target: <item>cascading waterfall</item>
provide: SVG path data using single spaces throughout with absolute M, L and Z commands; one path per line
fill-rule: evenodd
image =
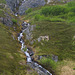
M 34 55 L 34 52 L 29 50 L 28 47 L 26 51 L 25 50 L 26 47 L 25 44 L 24 40 L 22 39 L 24 31 L 25 31 L 27 27 L 26 28 L 24 27 L 22 31 L 19 33 L 18 40 L 21 44 L 21 51 L 26 55 L 27 59 L 27 63 L 31 68 L 35 69 L 35 72 L 36 70 L 39 75 L 53 75 L 51 73 L 40 65 L 34 61 L 33 60 L 32 56 Z M 25 27 L 26 26 L 29 26 L 29 23 L 24 22 Z M 30 53 L 29 54 L 29 52 L 30 52 Z

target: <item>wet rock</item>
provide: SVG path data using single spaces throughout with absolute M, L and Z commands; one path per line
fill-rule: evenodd
M 22 30 L 23 28 L 25 35 L 26 33 L 26 38 L 24 39 L 29 40 L 30 44 L 33 44 L 34 42 L 35 41 L 31 39 L 34 38 L 32 36 L 32 32 L 36 26 L 37 25 L 30 25 L 29 23 L 23 22 L 22 25 Z
M 33 68 L 34 70 L 37 71 L 37 72 L 39 75 L 53 75 L 47 70 L 40 65 L 34 61 L 34 58 L 33 58 L 34 53 L 30 47 L 27 47 L 26 51 L 24 50 L 26 48 L 22 46 L 25 46 L 23 41 L 22 41 L 23 39 L 21 39 L 22 38 L 22 34 L 24 33 L 24 31 L 22 31 L 22 33 L 20 33 L 20 35 L 18 36 L 18 41 L 21 42 L 21 49 L 23 52 L 26 55 L 27 63 L 31 68 Z M 21 65 L 24 63 L 20 62 Z M 27 28 L 25 30 L 26 30 Z M 28 24 L 27 24 L 28 25 Z M 29 26 L 28 27 L 29 27 Z M 20 39 L 21 39 L 21 40 Z

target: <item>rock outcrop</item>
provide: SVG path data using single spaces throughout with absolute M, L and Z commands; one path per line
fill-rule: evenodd
M 12 11 L 19 13 L 21 15 L 23 15 L 28 8 L 32 8 L 45 5 L 45 0 L 23 0 L 25 1 L 21 0 L 6 0 L 7 4 L 8 4 Z
M 8 6 L 9 4 L 9 8 L 10 7 L 12 11 L 16 12 L 20 5 L 22 1 L 23 0 L 6 0 L 7 4 Z
M 31 39 L 33 39 L 32 35 L 33 37 L 32 32 L 36 26 L 37 25 L 31 25 L 25 22 L 22 23 L 23 28 L 21 29 L 23 29 L 26 36 L 26 38 L 24 39 L 28 40 L 30 44 L 33 44 L 34 40 Z M 25 30 L 24 31 L 24 29 L 25 29 Z
M 19 8 L 19 14 L 22 15 L 23 15 L 28 8 L 32 8 L 40 6 L 44 6 L 45 4 L 45 0 L 25 0 L 25 2 L 24 0 Z
M 7 3 L 13 12 L 14 11 L 16 13 L 21 15 L 25 14 L 25 12 L 28 8 L 32 8 L 42 6 L 44 6 L 46 3 L 47 1 L 47 4 L 52 3 L 62 2 L 65 3 L 73 0 L 6 0 Z
M 3 18 L 3 24 L 5 24 L 7 26 L 12 26 L 13 25 L 12 18 L 8 13 L 5 13 L 6 17 Z
M 13 13 L 7 5 L 3 3 L 0 3 L 0 13 L 1 11 L 0 16 L 0 22 L 6 25 L 7 26 L 12 26 L 13 24 L 12 20 L 12 16 L 10 15 L 15 15 Z

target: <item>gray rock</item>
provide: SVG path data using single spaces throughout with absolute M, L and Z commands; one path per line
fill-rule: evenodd
M 0 22 L 4 21 L 3 20 L 3 17 L 0 17 Z
M 56 63 L 58 60 L 58 56 L 52 55 L 52 61 L 53 59 Z
M 9 13 L 5 13 L 6 17 L 3 18 L 3 24 L 5 24 L 7 26 L 12 26 L 13 24 L 12 19 L 11 21 L 12 17 L 9 15 L 7 14 Z
M 38 39 L 38 42 L 42 41 L 41 40 L 40 36 Z
M 22 25 L 22 30 L 23 28 L 25 35 L 26 33 L 26 38 L 25 39 L 29 41 L 31 45 L 36 41 L 31 39 L 34 38 L 32 36 L 32 32 L 36 26 L 37 25 L 30 25 L 29 23 L 23 22 Z
M 22 1 L 23 0 L 6 0 L 7 4 L 8 6 L 9 4 L 9 8 L 10 7 L 12 11 L 16 11 L 16 8 L 18 8 L 20 4 Z
M 45 0 L 23 0 L 25 1 L 21 0 L 6 0 L 7 4 L 8 4 L 12 11 L 19 13 L 21 15 L 23 15 L 28 8 L 32 8 L 45 5 Z M 19 10 L 18 11 L 18 9 L 19 9 Z
M 45 0 L 25 0 L 27 1 L 23 1 L 23 2 L 19 8 L 19 14 L 22 15 L 23 15 L 28 8 L 32 8 L 40 6 L 44 6 L 45 4 Z

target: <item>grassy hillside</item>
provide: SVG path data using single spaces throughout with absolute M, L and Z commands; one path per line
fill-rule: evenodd
M 75 18 L 75 13 L 74 9 L 75 11 L 75 5 L 74 7 L 75 2 L 70 2 L 70 3 L 63 5 L 47 6 L 42 7 L 38 8 L 32 9 L 32 12 L 31 9 L 28 9 L 26 13 L 24 21 L 25 19 L 29 19 L 29 20 L 31 24 L 36 24 L 36 28 L 34 32 L 33 33 L 34 37 L 33 38 L 35 39 L 39 37 L 39 36 L 43 36 L 47 35 L 50 36 L 50 40 L 47 42 L 48 41 L 43 41 L 41 42 L 45 44 L 41 45 L 41 43 L 38 43 L 38 42 L 33 45 L 39 46 L 41 50 L 40 51 L 44 50 L 43 51 L 43 53 L 49 52 L 54 54 L 59 55 L 59 58 L 62 59 L 66 57 L 67 59 L 67 57 L 74 58 L 75 48 L 75 43 L 74 45 L 75 38 L 74 40 L 75 32 L 75 20 L 74 22 Z M 68 57 L 68 55 L 68 53 L 70 55 Z M 67 56 L 64 56 L 66 55 L 67 55 Z M 65 51 L 65 54 L 64 53 Z
M 60 67 L 60 71 L 62 70 L 62 67 L 65 62 L 64 60 L 68 61 L 66 62 L 70 61 L 74 62 L 75 56 L 75 36 L 74 38 L 75 34 L 75 2 L 69 2 L 69 3 L 62 5 L 47 5 L 45 6 L 32 9 L 31 8 L 26 11 L 26 14 L 24 18 L 24 14 L 22 18 L 24 20 L 29 20 L 30 23 L 36 25 L 36 29 L 33 32 L 33 39 L 36 39 L 40 37 L 38 36 L 45 36 L 45 35 L 49 36 L 50 40 L 49 38 L 49 41 L 45 41 L 37 42 L 39 41 L 34 42 L 33 46 L 35 49 L 36 54 L 34 55 L 51 55 L 53 54 L 58 56 L 59 60 L 59 62 L 55 63 L 51 60 L 47 59 L 43 59 L 39 62 L 42 62 L 42 65 L 48 69 L 50 70 L 50 66 L 51 67 L 56 70 L 56 72 L 58 72 L 57 69 L 58 71 L 59 67 L 58 69 L 57 66 L 61 66 Z M 69 69 L 73 71 L 73 69 L 75 66 L 75 64 L 74 63 L 67 65 L 67 62 L 65 66 L 69 66 L 67 67 L 71 68 Z M 68 75 L 67 73 L 63 73 L 62 75 Z M 73 74 L 69 74 L 71 75 L 75 74 L 75 73 L 71 73 Z M 56 67 L 53 66 L 57 65 Z M 61 75 L 61 72 L 60 73 L 60 75 Z M 67 68 L 66 69 L 67 71 Z
M 0 3 L 2 3 L 6 4 L 6 1 L 4 0 L 0 0 Z
M 26 65 L 26 61 L 24 60 L 26 60 L 25 56 L 20 50 L 20 45 L 16 39 L 15 37 L 15 39 L 15 41 L 12 36 L 12 31 L 8 29 L 9 28 L 4 25 L 5 24 L 0 23 L 0 75 L 31 75 L 29 74 L 33 75 L 34 74 L 35 75 L 37 73 L 32 70 L 31 69 L 31 68 Z M 16 37 L 14 35 L 15 34 L 17 34 L 13 31 L 13 36 Z
M 20 23 L 19 19 L 16 18 L 12 13 L 9 8 L 5 8 L 5 5 L 1 3 L 5 3 L 5 0 L 0 0 L 0 75 L 37 75 L 36 72 L 33 71 L 26 63 L 26 58 L 24 54 L 22 53 L 20 49 L 21 47 L 20 43 L 17 41 L 17 33 L 21 32 L 20 31 L 20 26 L 18 26 L 18 22 L 17 24 L 18 20 L 20 24 L 21 22 Z M 3 24 L 3 22 L 2 18 L 6 18 L 5 12 L 6 13 L 12 17 L 12 20 L 13 24 L 11 27 L 9 26 L 4 25 L 7 23 Z M 16 29 L 17 30 L 14 30 L 14 26 Z

